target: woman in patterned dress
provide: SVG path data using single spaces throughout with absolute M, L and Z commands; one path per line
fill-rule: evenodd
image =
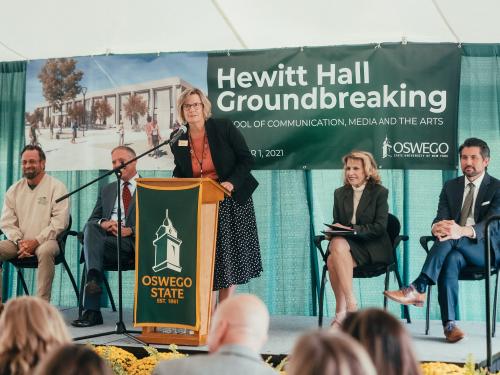
M 224 198 L 219 207 L 219 218 L 214 271 L 214 291 L 219 291 L 219 302 L 231 296 L 238 285 L 247 283 L 250 279 L 260 276 L 262 267 L 254 208 L 251 195 L 259 184 L 250 172 L 254 160 L 242 135 L 229 119 L 211 119 L 211 103 L 201 90 L 193 88 L 184 91 L 178 98 L 177 107 L 179 117 L 186 125 L 188 129 L 171 147 L 174 157 L 175 167 L 173 173 L 173 177 L 201 177 L 214 179 L 230 192 L 232 196 Z

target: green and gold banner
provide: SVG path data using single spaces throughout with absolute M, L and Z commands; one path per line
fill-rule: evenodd
M 381 168 L 414 169 L 455 169 L 457 164 L 457 122 L 461 56 L 463 50 L 453 43 L 383 43 L 368 45 L 289 48 L 252 51 L 200 52 L 97 56 L 35 60 L 29 62 L 27 72 L 25 131 L 26 143 L 39 144 L 47 151 L 47 167 L 53 170 L 91 170 L 108 168 L 108 154 L 113 147 L 124 143 L 131 146 L 138 153 L 146 152 L 152 145 L 146 130 L 148 123 L 157 121 L 160 139 L 166 139 L 182 124 L 174 105 L 182 91 L 190 87 L 198 87 L 210 96 L 213 116 L 231 119 L 242 132 L 256 160 L 255 169 L 328 169 L 342 167 L 341 157 L 355 148 L 372 152 Z M 165 146 L 152 158 L 142 158 L 138 164 L 142 170 L 174 169 L 173 154 Z
M 154 186 L 139 182 L 136 191 L 137 208 L 136 243 L 136 272 L 134 322 L 136 326 L 175 327 L 198 329 L 199 323 L 199 314 L 197 286 L 198 264 L 198 219 L 200 212 L 200 183 L 186 187 L 178 188 Z
M 325 169 L 342 167 L 341 157 L 354 149 L 371 151 L 382 168 L 453 169 L 456 165 L 458 95 L 461 50 L 454 44 L 384 44 L 378 45 L 302 48 L 209 53 L 207 80 L 213 115 L 217 117 L 229 117 L 242 132 L 257 162 L 256 168 L 273 169 Z

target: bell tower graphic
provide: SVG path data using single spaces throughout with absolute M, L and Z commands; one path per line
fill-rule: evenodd
M 180 273 L 182 270 L 180 263 L 180 245 L 182 244 L 182 240 L 177 237 L 177 232 L 168 216 L 168 210 L 167 208 L 164 221 L 158 228 L 156 232 L 156 239 L 153 240 L 153 245 L 155 248 L 155 265 L 152 267 L 153 271 L 158 272 L 164 269 L 170 269 Z

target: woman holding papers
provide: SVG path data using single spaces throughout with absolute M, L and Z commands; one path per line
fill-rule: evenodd
M 328 247 L 330 254 L 327 261 L 330 279 L 336 301 L 336 316 L 332 323 L 333 326 L 340 326 L 347 313 L 357 310 L 357 302 L 353 292 L 353 269 L 357 266 L 378 262 L 389 263 L 392 257 L 390 240 L 386 230 L 388 214 L 388 190 L 382 186 L 374 158 L 369 152 L 361 151 L 354 151 L 343 157 L 344 171 L 344 185 L 334 191 L 334 198 L 333 221 L 331 239 Z M 339 228 L 340 235 L 335 235 L 335 228 Z M 353 231 L 345 234 L 345 230 Z
M 196 177 L 211 178 L 217 181 L 231 193 L 231 197 L 226 197 L 219 207 L 219 214 L 214 273 L 214 290 L 219 292 L 219 302 L 230 296 L 235 291 L 236 285 L 246 283 L 252 278 L 258 277 L 262 271 L 262 267 L 253 202 L 251 196 L 258 185 L 257 181 L 250 172 L 254 161 L 243 136 L 229 120 L 211 118 L 211 103 L 201 90 L 194 88 L 185 91 L 178 97 L 177 106 L 179 117 L 187 127 L 187 132 L 171 145 L 175 165 L 173 177 Z

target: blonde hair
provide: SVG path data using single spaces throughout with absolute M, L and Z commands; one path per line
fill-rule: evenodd
M 289 364 L 286 369 L 287 375 L 376 375 L 375 369 L 367 353 L 363 347 L 353 339 L 344 333 L 336 332 L 315 331 L 304 335 L 298 340 L 294 347 Z
M 374 158 L 372 154 L 366 151 L 352 151 L 348 154 L 342 157 L 344 167 L 344 171 L 343 175 L 344 179 L 344 184 L 347 185 L 349 184 L 346 174 L 346 170 L 345 168 L 349 159 L 355 160 L 359 160 L 362 162 L 364 171 L 367 178 L 367 183 L 380 184 L 381 182 L 381 178 L 378 172 L 377 166 Z
M 8 301 L 0 318 L 0 373 L 8 373 L 12 375 L 21 375 L 28 374 L 37 364 L 44 355 L 60 345 L 71 342 L 71 338 L 62 317 L 57 309 L 44 300 L 38 297 L 23 296 Z
M 200 89 L 196 88 L 188 88 L 181 93 L 177 100 L 177 107 L 178 117 L 183 121 L 181 122 L 186 123 L 186 119 L 185 119 L 182 107 L 186 100 L 188 96 L 193 95 L 198 95 L 203 105 L 203 112 L 205 120 L 211 117 L 212 113 L 211 112 L 211 104 L 207 97 Z

